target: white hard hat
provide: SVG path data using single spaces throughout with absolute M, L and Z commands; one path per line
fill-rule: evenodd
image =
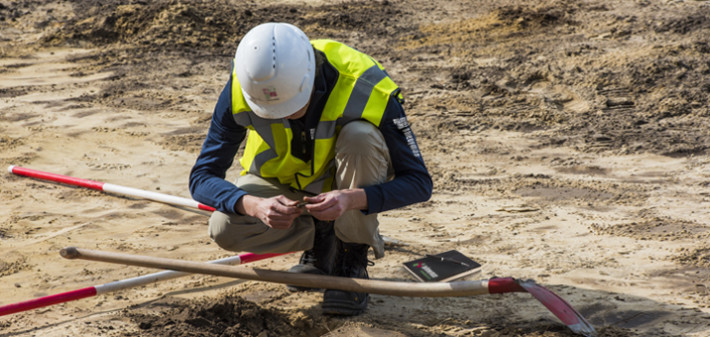
M 237 48 L 234 62 L 236 74 L 243 94 L 247 103 L 254 113 L 262 118 L 275 119 L 287 117 L 304 107 L 309 101 L 313 87 L 315 74 L 315 58 L 313 49 L 306 34 L 295 26 L 285 23 L 266 23 L 257 26 L 250 30 L 242 39 Z

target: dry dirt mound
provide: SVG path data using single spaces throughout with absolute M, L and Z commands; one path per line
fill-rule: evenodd
M 402 39 L 402 48 L 414 55 L 426 55 L 431 58 L 449 57 L 451 66 L 445 69 L 423 68 L 422 72 L 437 80 L 430 87 L 442 95 L 427 103 L 447 115 L 456 114 L 458 122 L 448 121 L 438 129 L 470 130 L 488 127 L 525 131 L 541 130 L 548 145 L 573 145 L 581 150 L 595 152 L 611 150 L 622 153 L 648 152 L 682 156 L 705 153 L 709 146 L 707 134 L 709 110 L 707 98 L 710 91 L 709 37 L 710 7 L 704 6 L 693 15 L 659 15 L 666 9 L 638 8 L 627 12 L 619 10 L 625 5 L 599 4 L 560 1 L 549 1 L 523 6 L 503 6 L 485 15 L 447 24 L 430 24 Z
M 710 66 L 707 61 L 710 56 L 710 7 L 702 6 L 697 10 L 677 3 L 678 14 L 665 13 L 653 3 L 626 10 L 623 4 L 582 3 L 566 1 L 545 1 L 523 6 L 502 4 L 486 12 L 453 22 L 419 24 L 398 19 L 413 15 L 411 8 L 402 2 L 350 2 L 343 4 L 313 6 L 293 5 L 259 5 L 247 3 L 159 1 L 154 2 L 80 1 L 74 4 L 76 15 L 42 37 L 44 45 L 68 44 L 101 46 L 105 65 L 144 65 L 158 54 L 193 59 L 232 54 L 241 36 L 256 24 L 269 21 L 288 21 L 300 26 L 311 36 L 341 39 L 378 57 L 401 63 L 411 73 L 401 80 L 407 94 L 429 87 L 434 94 L 422 103 L 415 95 L 414 100 L 453 118 L 431 122 L 438 132 L 488 128 L 524 131 L 544 130 L 540 133 L 547 145 L 571 145 L 585 151 L 632 153 L 651 152 L 665 155 L 684 156 L 705 153 L 710 145 L 706 130 L 710 127 L 707 97 L 710 92 Z M 449 58 L 445 66 L 433 61 Z M 18 13 L 5 8 L 8 17 Z M 107 88 L 108 95 L 117 92 L 116 88 Z
M 171 1 L 141 2 L 130 2 L 114 0 L 97 3 L 93 1 L 78 1 L 74 6 L 77 16 L 68 20 L 56 31 L 44 36 L 42 43 L 49 45 L 90 43 L 99 46 L 109 46 L 116 44 L 143 51 L 163 52 L 167 51 L 214 55 L 231 55 L 242 36 L 251 28 L 263 22 L 283 21 L 293 23 L 307 31 L 315 33 L 336 33 L 331 38 L 341 37 L 354 30 L 376 37 L 386 35 L 388 24 L 399 12 L 387 2 L 356 2 L 344 4 L 315 6 L 300 5 L 257 5 L 253 3 L 229 3 L 220 1 L 190 2 Z
M 124 315 L 137 325 L 141 332 L 142 336 L 170 337 L 193 336 L 321 336 L 327 332 L 323 324 L 316 324 L 315 320 L 301 313 L 293 313 L 281 312 L 275 309 L 265 309 L 232 294 L 214 299 L 190 300 L 166 299 L 152 303 L 146 307 L 125 310 Z

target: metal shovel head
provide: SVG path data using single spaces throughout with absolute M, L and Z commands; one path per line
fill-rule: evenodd
M 570 305 L 564 300 L 551 291 L 537 284 L 531 280 L 518 281 L 519 285 L 525 289 L 529 293 L 538 300 L 575 333 L 589 337 L 593 337 L 597 336 L 596 331 L 590 323 Z

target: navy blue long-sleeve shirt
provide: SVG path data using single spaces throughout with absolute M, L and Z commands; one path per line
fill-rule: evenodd
M 407 121 L 403 108 L 396 97 L 391 96 L 379 127 L 388 148 L 394 171 L 394 179 L 381 184 L 363 187 L 367 197 L 367 209 L 362 211 L 366 214 L 371 214 L 398 208 L 430 199 L 432 191 L 432 181 L 421 156 L 415 137 Z M 223 90 L 215 107 L 208 133 L 196 162 L 191 171 L 189 185 L 192 197 L 201 203 L 215 207 L 219 212 L 236 213 L 236 203 L 246 192 L 230 182 L 225 180 L 226 172 L 232 165 L 240 145 L 246 136 L 247 130 L 236 123 L 232 115 L 231 92 L 231 79 Z M 324 62 L 316 75 L 314 91 L 305 118 L 306 128 L 317 123 L 325 102 L 337 79 L 337 72 L 328 62 Z

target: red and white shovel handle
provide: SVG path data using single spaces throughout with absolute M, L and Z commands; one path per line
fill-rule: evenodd
M 80 299 L 115 291 L 132 288 L 160 281 L 182 277 L 191 273 L 167 270 L 151 274 L 126 279 L 103 284 L 37 298 L 20 302 L 0 306 L 0 316 L 7 315 Z M 246 253 L 240 255 L 207 262 L 211 264 L 236 265 L 252 262 L 285 254 L 260 254 Z
M 8 167 L 9 172 L 18 175 L 39 179 L 52 181 L 80 187 L 88 188 L 105 192 L 141 198 L 160 202 L 168 204 L 193 208 L 213 212 L 215 208 L 200 203 L 192 199 L 143 190 L 135 188 L 117 185 L 91 180 L 73 177 L 31 169 L 12 165 Z

